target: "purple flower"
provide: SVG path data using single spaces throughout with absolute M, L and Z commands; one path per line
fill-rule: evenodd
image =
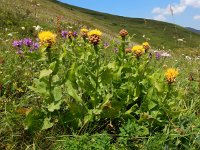
M 40 43 L 36 42 L 34 43 L 33 44 L 33 49 L 36 50 L 39 48 L 39 44 Z
M 76 38 L 78 35 L 76 31 L 74 31 L 73 34 L 74 37 Z
M 33 43 L 32 41 L 33 40 L 29 38 L 25 38 L 24 40 L 23 38 L 23 44 L 29 47 L 31 47 Z
M 159 52 L 154 53 L 156 54 L 156 58 L 158 61 L 161 57 L 161 53 Z
M 23 45 L 23 41 L 21 40 L 16 41 L 18 40 L 14 41 L 13 41 L 12 45 L 14 46 L 12 47 L 21 47 Z
M 34 50 L 32 47 L 28 52 L 32 53 Z
M 16 53 L 20 55 L 24 54 L 23 53 L 23 51 L 21 49 L 16 52 Z
M 29 52 L 31 52 L 31 53 L 39 48 L 39 43 L 36 42 L 32 44 L 30 49 Z
M 68 31 L 62 31 L 61 34 L 63 38 L 66 38 L 68 33 Z
M 110 45 L 106 42 L 104 44 L 105 49 L 106 48 Z
M 116 53 L 118 53 L 119 49 L 118 51 L 118 48 L 115 48 L 114 51 Z

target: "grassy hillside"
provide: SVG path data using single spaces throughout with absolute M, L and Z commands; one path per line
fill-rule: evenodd
M 194 33 L 190 31 L 185 28 L 171 24 L 152 20 L 146 20 L 139 18 L 129 18 L 102 13 L 89 10 L 73 6 L 59 2 L 55 0 L 8 0 L 2 0 L 0 8 L 0 17 L 2 21 L 0 22 L 1 32 L 6 28 L 12 29 L 12 28 L 16 31 L 20 30 L 22 26 L 26 26 L 29 30 L 26 30 L 27 34 L 32 31 L 31 27 L 38 24 L 45 28 L 47 27 L 49 28 L 56 29 L 56 17 L 61 16 L 62 29 L 67 29 L 68 26 L 72 26 L 76 29 L 82 27 L 80 26 L 85 26 L 98 28 L 104 32 L 105 32 L 107 37 L 111 37 L 116 36 L 120 29 L 123 28 L 127 29 L 131 35 L 135 34 L 133 41 L 136 42 L 143 42 L 145 39 L 141 36 L 144 35 L 151 39 L 151 45 L 156 48 L 162 48 L 163 46 L 166 48 L 174 48 L 182 46 L 187 47 L 199 47 L 200 35 Z M 177 43 L 177 38 L 185 38 L 186 42 L 182 45 Z
M 51 0 L 7 0 L 1 0 L 0 11 L 0 136 L 0 150 L 52 150 L 95 150 L 99 149 L 108 150 L 131 150 L 147 150 L 168 149 L 193 150 L 200 149 L 200 68 L 200 53 L 198 43 L 199 35 L 190 33 L 185 29 L 171 24 L 149 20 L 145 24 L 143 19 L 135 19 L 119 17 L 87 10 L 64 4 Z M 144 42 L 143 33 L 150 39 L 151 47 L 158 48 L 163 46 L 178 49 L 154 51 L 147 44 L 143 46 L 134 46 L 130 52 L 130 46 L 135 42 Z M 72 30 L 78 32 L 84 25 L 91 29 L 84 36 L 83 32 L 77 36 L 68 33 L 67 37 L 56 36 L 55 33 L 60 34 L 59 25 L 62 30 Z M 124 34 L 118 35 L 120 28 L 126 28 L 130 34 L 137 34 L 130 42 L 130 37 Z M 176 45 L 174 38 L 191 39 L 182 45 Z M 33 28 L 38 25 L 49 32 L 43 31 L 38 35 L 38 31 Z M 104 32 L 102 37 L 100 31 L 92 30 L 97 28 Z M 61 21 L 58 25 L 57 16 L 61 17 Z M 115 38 L 106 44 L 103 42 Z M 194 48 L 189 46 L 197 46 Z

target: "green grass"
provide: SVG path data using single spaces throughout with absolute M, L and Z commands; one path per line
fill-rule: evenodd
M 143 19 L 136 19 L 120 17 L 88 10 L 60 3 L 54 0 L 36 0 L 40 4 L 35 11 L 30 0 L 2 0 L 0 7 L 0 116 L 0 149 L 25 149 L 29 150 L 42 149 L 62 149 L 66 150 L 87 149 L 105 149 L 109 150 L 122 149 L 140 149 L 144 150 L 153 149 L 166 149 L 167 145 L 171 149 L 179 149 L 192 150 L 200 148 L 200 137 L 199 133 L 200 115 L 200 81 L 200 72 L 199 68 L 200 64 L 200 60 L 195 58 L 200 55 L 198 42 L 200 36 L 190 32 L 182 27 L 176 26 L 177 32 L 175 32 L 175 25 L 151 20 L 147 20 L 146 26 Z M 62 80 L 66 75 L 68 83 L 61 85 L 56 84 L 65 82 L 52 82 L 57 87 L 61 87 L 62 100 L 64 100 L 58 111 L 51 112 L 46 109 L 49 105 L 45 101 L 49 98 L 34 92 L 29 88 L 37 85 L 34 79 L 38 79 L 42 71 L 55 69 L 53 63 L 49 64 L 45 59 L 40 59 L 36 57 L 19 57 L 12 45 L 12 40 L 28 37 L 37 38 L 37 33 L 32 26 L 39 24 L 46 30 L 57 32 L 56 17 L 62 15 L 61 28 L 67 30 L 71 30 L 68 26 L 72 26 L 74 31 L 78 32 L 82 26 L 86 26 L 90 28 L 97 28 L 105 33 L 101 40 L 114 39 L 107 48 L 103 48 L 103 41 L 100 45 L 99 55 L 95 54 L 92 46 L 88 43 L 84 43 L 81 37 L 79 37 L 71 43 L 70 40 L 63 40 L 58 36 L 56 45 L 52 47 L 53 61 L 59 62 L 59 68 L 54 80 Z M 169 52 L 173 57 L 157 59 L 154 54 L 152 59 L 148 59 L 148 54 L 141 58 L 139 64 L 137 59 L 128 53 L 124 58 L 119 54 L 114 53 L 114 49 L 123 47 L 120 43 L 121 38 L 116 38 L 121 27 L 127 29 L 130 34 L 136 34 L 130 43 L 124 46 L 127 48 L 135 42 L 142 43 L 145 39 L 141 37 L 144 34 L 151 39 L 150 43 L 153 48 L 158 48 L 173 49 Z M 166 87 L 167 83 L 164 74 L 165 69 L 171 67 L 179 69 L 179 74 L 174 84 L 172 93 L 168 95 Z M 90 100 L 95 100 L 96 95 L 102 97 L 103 103 L 105 99 L 106 101 L 103 106 L 104 113 L 99 116 L 99 107 L 94 107 Z M 49 127 L 49 122 L 47 121 L 45 126 L 50 129 L 44 130 L 39 130 L 43 122 L 44 117 L 49 118 L 50 116 L 53 124 L 52 128 Z M 184 37 L 188 41 L 183 45 L 176 45 L 173 36 Z M 100 57 L 99 82 L 95 89 L 91 87 L 98 81 L 96 74 L 96 63 Z M 77 103 L 72 104 L 77 97 L 82 100 L 89 111 L 87 112 Z M 143 103 L 141 109 L 131 103 L 142 98 L 148 103 Z M 41 80 L 41 91 L 49 89 L 44 87 L 44 83 L 49 84 L 44 76 Z M 166 101 L 155 108 L 151 109 L 156 101 L 163 100 L 164 96 Z M 18 110 L 33 110 L 28 115 Z M 111 118 L 118 114 L 122 117 Z M 128 115 L 121 115 L 128 110 Z M 86 121 L 91 120 L 86 124 L 81 124 Z M 118 101 L 125 103 L 121 106 Z M 187 56 L 191 57 L 191 60 L 185 58 Z M 47 58 L 44 53 L 41 57 Z M 192 35 L 191 41 L 189 40 L 190 34 Z M 14 36 L 8 36 L 10 32 Z M 187 80 L 192 76 L 193 80 Z M 160 117 L 155 117 L 158 113 Z M 24 31 L 21 27 L 25 27 Z M 139 73 L 143 73 L 140 77 Z M 109 111 L 111 105 L 112 110 Z M 131 117 L 130 121 L 127 120 Z

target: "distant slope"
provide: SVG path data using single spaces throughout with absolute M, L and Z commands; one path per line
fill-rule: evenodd
M 1 0 L 0 11 L 0 18 L 5 21 L 0 22 L 0 27 L 4 28 L 7 27 L 13 28 L 17 30 L 21 26 L 30 26 L 38 24 L 42 25 L 45 28 L 56 29 L 56 16 L 62 16 L 61 23 L 62 21 L 62 29 L 67 29 L 68 26 L 73 26 L 75 30 L 80 28 L 85 25 L 91 28 L 97 28 L 103 31 L 108 38 L 112 38 L 117 36 L 120 29 L 124 28 L 128 30 L 131 35 L 135 34 L 133 41 L 139 43 L 144 41 L 143 35 L 151 39 L 150 42 L 153 47 L 158 48 L 162 48 L 163 46 L 166 48 L 175 48 L 179 46 L 176 42 L 178 38 L 183 38 L 186 40 L 185 47 L 195 47 L 199 46 L 200 35 L 190 31 L 185 28 L 168 23 L 158 21 L 139 18 L 129 18 L 107 14 L 81 8 L 59 2 L 56 0 L 35 0 L 40 5 L 35 8 L 34 5 L 34 0 Z
M 195 29 L 190 27 L 186 27 L 187 29 L 195 33 L 196 33 L 200 34 L 200 30 Z

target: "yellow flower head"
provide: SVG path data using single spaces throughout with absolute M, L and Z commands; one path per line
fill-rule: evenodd
M 88 34 L 89 38 L 89 42 L 94 45 L 98 45 L 101 40 L 101 38 L 102 32 L 100 30 L 94 29 L 96 30 L 91 30 Z
M 88 34 L 89 36 L 98 35 L 96 36 L 101 36 L 102 34 L 103 33 L 99 30 L 95 29 L 96 30 L 91 30 Z
M 177 76 L 179 74 L 177 69 L 171 68 L 167 69 L 167 71 L 165 73 L 166 78 L 168 83 L 170 84 L 174 83 Z
M 89 37 L 88 36 L 88 29 L 84 28 L 82 28 L 80 32 L 82 37 L 85 38 Z
M 132 51 L 136 56 L 137 57 L 139 58 L 145 51 L 145 50 L 142 45 L 135 45 L 137 46 L 133 46 Z
M 145 42 L 141 45 L 146 46 L 150 46 L 148 42 Z
M 84 28 L 82 28 L 81 30 L 82 34 L 83 32 L 87 33 L 88 31 L 88 29 Z
M 150 46 L 148 42 L 145 42 L 141 45 L 143 45 L 143 49 L 144 48 L 146 52 L 150 49 Z
M 41 44 L 46 46 L 50 46 L 56 42 L 56 37 L 57 35 L 49 31 L 43 31 L 39 33 L 38 36 L 39 39 Z

